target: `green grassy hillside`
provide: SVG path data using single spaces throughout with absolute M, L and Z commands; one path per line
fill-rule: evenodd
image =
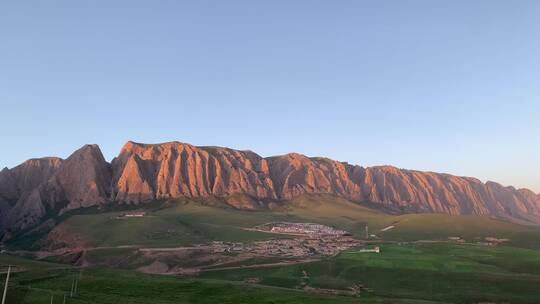
M 275 220 L 287 220 L 287 215 L 268 212 L 263 212 L 240 210 L 225 206 L 209 206 L 196 201 L 181 200 L 166 202 L 158 202 L 144 206 L 138 210 L 146 212 L 146 216 L 138 218 L 117 218 L 126 212 L 111 212 L 73 215 L 58 226 L 60 231 L 80 236 L 80 240 L 88 246 L 115 246 L 130 245 L 153 246 L 179 246 L 207 242 L 212 240 L 235 241 L 248 241 L 268 238 L 272 236 L 261 232 L 248 231 L 243 229 Z
M 509 239 L 508 245 L 530 248 L 540 248 L 540 227 L 526 226 L 488 217 L 472 216 L 454 216 L 443 214 L 415 214 L 391 215 L 370 209 L 342 199 L 325 196 L 304 196 L 293 200 L 288 206 L 286 215 L 299 219 L 333 225 L 351 232 L 358 238 L 363 238 L 365 234 L 364 226 L 368 225 L 370 234 L 375 234 L 384 240 L 403 241 L 428 240 L 445 240 L 449 237 L 459 236 L 469 241 L 476 241 L 491 236 Z M 392 225 L 396 227 L 383 232 L 379 230 Z
M 278 235 L 245 230 L 247 228 L 273 221 L 314 222 L 325 224 L 349 231 L 359 238 L 364 238 L 364 227 L 368 224 L 370 234 L 376 234 L 380 239 L 398 241 L 431 240 L 445 240 L 451 236 L 459 236 L 469 241 L 477 241 L 489 236 L 511 239 L 508 244 L 515 246 L 531 248 L 540 248 L 540 228 L 515 224 L 491 218 L 474 216 L 452 216 L 441 214 L 417 214 L 391 215 L 376 211 L 342 199 L 328 196 L 311 195 L 300 197 L 288 203 L 278 210 L 238 210 L 223 204 L 208 204 L 204 202 L 184 199 L 153 203 L 142 206 L 140 210 L 147 212 L 145 217 L 119 219 L 121 211 L 94 213 L 75 214 L 62 221 L 56 230 L 70 241 L 74 240 L 88 247 L 101 247 L 135 245 L 140 246 L 180 246 L 217 240 L 228 241 L 249 241 L 276 238 Z M 379 230 L 394 224 L 395 228 L 383 232 Z

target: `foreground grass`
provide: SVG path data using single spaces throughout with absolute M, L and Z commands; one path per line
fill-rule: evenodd
M 468 245 L 442 244 L 383 244 L 381 254 L 360 253 L 355 250 L 345 252 L 335 257 L 312 263 L 271 268 L 226 270 L 205 272 L 197 277 L 183 278 L 171 276 L 148 275 L 131 271 L 97 268 L 81 269 L 59 264 L 38 262 L 6 256 L 0 256 L 0 263 L 16 265 L 25 268 L 26 272 L 14 274 L 7 304 L 38 303 L 50 303 L 50 296 L 54 295 L 54 303 L 62 303 L 64 294 L 69 294 L 74 278 L 79 277 L 78 292 L 73 298 L 67 298 L 67 303 L 275 303 L 479 303 L 483 302 L 498 303 L 540 303 L 540 251 L 509 247 L 487 247 Z M 313 288 L 348 290 L 352 285 L 360 284 L 366 288 L 359 297 L 339 296 L 311 293 L 300 290 L 305 284 Z M 260 283 L 256 285 L 243 283 L 246 278 L 260 278 Z
M 66 302 L 71 304 L 86 303 L 120 304 L 125 303 L 155 303 L 159 304 L 180 303 L 269 303 L 380 303 L 430 303 L 428 302 L 404 299 L 358 298 L 313 294 L 300 291 L 275 287 L 249 285 L 239 282 L 225 282 L 220 280 L 202 279 L 190 279 L 167 276 L 148 275 L 129 271 L 102 269 L 85 269 L 67 268 L 63 265 L 45 264 L 43 268 L 35 262 L 28 264 L 26 260 L 1 256 L 0 261 L 3 264 L 7 262 L 27 265 L 27 272 L 13 275 L 12 283 L 9 289 L 7 304 L 30 304 L 51 303 L 51 295 L 54 303 L 63 303 L 64 295 L 67 295 Z M 75 277 L 80 277 L 78 284 L 78 291 L 74 297 L 69 297 L 69 292 Z

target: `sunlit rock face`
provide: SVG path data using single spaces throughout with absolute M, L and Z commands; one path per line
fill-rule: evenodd
M 119 154 L 110 164 L 106 161 L 97 145 L 85 145 L 65 160 L 57 158 L 32 159 L 14 168 L 0 171 L 0 222 L 4 231 L 14 231 L 34 226 L 52 214 L 60 214 L 70 210 L 107 204 L 139 204 L 158 199 L 182 197 L 224 197 L 228 203 L 237 208 L 265 208 L 260 202 L 280 201 L 284 203 L 297 196 L 305 194 L 330 194 L 360 203 L 366 203 L 396 212 L 435 212 L 456 215 L 466 214 L 499 216 L 527 221 L 538 222 L 540 217 L 540 197 L 530 190 L 505 187 L 493 182 L 483 183 L 477 179 L 430 172 L 399 169 L 391 166 L 363 167 L 324 158 L 312 158 L 295 153 L 279 156 L 264 158 L 251 151 L 241 151 L 219 147 L 198 147 L 178 142 L 158 144 L 142 144 L 129 141 L 124 145 Z M 239 194 L 242 198 L 229 199 Z
M 113 180 L 114 195 L 113 200 L 120 202 L 140 203 L 147 200 L 185 196 L 189 197 L 220 196 L 226 196 L 231 194 L 240 193 L 259 198 L 276 198 L 272 180 L 269 174 L 268 161 L 252 152 L 235 150 L 217 147 L 195 147 L 191 145 L 175 142 L 156 145 L 148 145 L 129 142 L 122 149 L 119 156 L 112 161 L 114 175 Z

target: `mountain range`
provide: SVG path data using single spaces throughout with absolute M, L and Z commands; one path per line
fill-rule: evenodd
M 540 196 L 531 190 L 506 187 L 494 182 L 484 183 L 477 179 L 446 174 L 400 169 L 390 166 L 363 167 L 320 157 L 309 157 L 296 153 L 264 158 L 251 151 L 242 151 L 220 147 L 199 147 L 184 143 L 172 142 L 157 144 L 143 144 L 129 141 L 122 148 L 119 155 L 110 162 L 106 161 L 97 145 L 86 145 L 76 151 L 66 159 L 51 157 L 31 159 L 11 169 L 5 168 L 0 172 L 0 233 L 5 241 L 18 232 L 33 229 L 46 222 L 71 210 L 90 207 L 101 207 L 111 204 L 143 204 L 154 200 L 184 197 L 218 197 L 233 207 L 245 209 L 270 209 L 286 204 L 288 200 L 303 194 L 329 194 L 388 212 L 399 213 L 444 213 L 454 215 L 475 215 L 496 217 L 524 223 L 540 224 Z

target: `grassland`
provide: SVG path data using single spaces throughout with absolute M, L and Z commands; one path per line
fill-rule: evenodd
M 98 247 L 134 245 L 155 247 L 178 246 L 206 242 L 214 240 L 233 241 L 247 241 L 271 238 L 268 234 L 242 229 L 278 219 L 286 219 L 288 216 L 264 212 L 238 210 L 225 206 L 216 207 L 204 205 L 197 202 L 177 200 L 146 205 L 141 209 L 147 213 L 145 217 L 118 219 L 125 211 L 73 215 L 61 224 L 61 229 L 71 234 L 78 235 L 86 246 Z
M 74 277 L 80 277 L 77 294 L 72 298 L 68 296 L 67 303 L 297 303 L 478 303 L 482 302 L 499 303 L 538 303 L 540 299 L 540 251 L 510 247 L 493 247 L 439 243 L 435 244 L 383 244 L 381 254 L 363 253 L 352 250 L 321 261 L 305 264 L 271 268 L 226 270 L 206 272 L 194 277 L 182 277 L 151 275 L 114 269 L 94 268 L 81 269 L 59 264 L 39 262 L 7 256 L 0 256 L 0 264 L 10 264 L 26 268 L 26 272 L 14 274 L 7 304 L 38 303 L 50 303 L 51 294 L 56 298 L 55 303 L 62 303 L 64 294 L 69 294 Z M 357 297 L 339 296 L 323 294 L 312 291 L 318 289 L 345 290 L 360 283 L 366 289 Z M 260 281 L 257 285 L 244 283 L 246 279 L 257 277 Z M 306 285 L 312 289 L 308 292 L 303 289 Z
M 8 294 L 7 304 L 49 304 L 53 296 L 53 303 L 63 303 L 64 295 L 68 304 L 96 303 L 105 304 L 137 304 L 208 303 L 230 304 L 237 303 L 255 304 L 260 303 L 312 303 L 316 304 L 347 303 L 427 303 L 423 301 L 396 299 L 364 298 L 355 298 L 325 295 L 313 294 L 302 291 L 269 286 L 251 285 L 240 282 L 229 282 L 218 280 L 149 275 L 128 271 L 92 268 L 82 270 L 57 264 L 33 262 L 24 259 L 0 256 L 0 264 L 9 264 L 26 265 L 27 271 L 13 275 Z M 70 292 L 74 278 L 79 278 L 77 292 L 70 298 Z
M 360 284 L 373 291 L 368 296 L 379 298 L 389 298 L 418 299 L 457 303 L 499 302 L 512 303 L 538 303 L 540 299 L 540 252 L 535 250 L 507 247 L 492 247 L 450 244 L 384 244 L 380 254 L 360 253 L 355 250 L 345 252 L 334 258 L 302 265 L 293 265 L 285 267 L 243 270 L 245 269 L 206 272 L 200 276 L 204 278 L 234 281 L 241 281 L 248 277 L 259 277 L 261 284 L 293 288 L 305 285 L 315 288 L 346 290 L 356 284 Z M 304 278 L 304 271 L 308 273 L 308 278 Z
M 217 240 L 242 242 L 275 238 L 275 234 L 244 230 L 254 226 L 273 221 L 314 222 L 325 224 L 349 231 L 359 238 L 364 238 L 364 227 L 368 224 L 370 233 L 386 240 L 405 241 L 424 239 L 446 239 L 450 236 L 460 236 L 469 241 L 474 241 L 489 236 L 509 239 L 512 246 L 532 248 L 540 248 L 540 229 L 511 223 L 486 217 L 466 216 L 459 217 L 440 214 L 415 214 L 391 215 L 380 212 L 334 197 L 313 195 L 296 198 L 281 209 L 272 211 L 248 210 L 239 210 L 223 205 L 209 204 L 188 200 L 175 200 L 144 205 L 141 209 L 146 212 L 146 217 L 118 219 L 122 211 L 73 215 L 62 222 L 59 227 L 61 231 L 74 236 L 86 247 L 113 247 L 131 245 L 154 247 L 181 246 Z M 396 228 L 383 232 L 379 229 L 395 224 Z
M 359 238 L 364 238 L 364 227 L 368 224 L 370 232 L 385 240 L 400 241 L 431 240 L 445 240 L 451 236 L 459 236 L 468 241 L 477 241 L 489 236 L 510 239 L 508 245 L 520 247 L 540 249 L 540 228 L 520 225 L 493 218 L 476 216 L 454 216 L 443 214 L 414 214 L 392 215 L 380 212 L 337 198 L 321 196 L 303 196 L 292 201 L 287 210 L 287 214 L 291 217 L 335 226 L 349 231 Z M 394 224 L 395 228 L 384 232 L 379 230 Z
M 334 197 L 313 195 L 300 197 L 275 210 L 237 210 L 218 202 L 179 200 L 152 203 L 138 208 L 146 213 L 145 217 L 121 218 L 125 210 L 110 210 L 106 212 L 83 212 L 65 217 L 57 228 L 67 242 L 74 240 L 80 245 L 87 247 L 85 260 L 95 266 L 84 270 L 78 295 L 66 303 L 432 303 L 540 303 L 540 228 L 520 225 L 491 218 L 470 216 L 457 217 L 440 214 L 415 214 L 393 215 L 384 213 Z M 352 250 L 312 263 L 263 268 L 217 270 L 204 272 L 194 277 L 157 276 L 138 273 L 132 270 L 149 263 L 148 259 L 137 253 L 138 247 L 177 247 L 214 241 L 246 242 L 289 236 L 264 233 L 243 229 L 273 221 L 316 222 L 349 231 L 358 238 L 364 238 L 365 225 L 377 237 L 369 240 L 382 246 L 382 254 L 362 254 Z M 50 303 L 50 293 L 54 294 L 58 304 L 79 270 L 65 265 L 24 260 L 7 256 L 0 256 L 0 263 L 22 265 L 30 271 L 14 275 L 15 281 L 8 303 Z M 319 289 L 343 291 L 359 284 L 364 287 L 359 297 L 335 296 L 317 293 Z M 478 245 L 487 236 L 510 239 L 502 245 L 493 247 Z M 266 256 L 234 263 L 228 266 L 239 266 L 274 261 Z M 447 243 L 450 236 L 460 236 L 467 244 Z M 257 277 L 259 284 L 245 284 L 245 279 Z M 172 261 L 178 265 L 189 264 L 187 260 Z M 438 243 L 418 243 L 417 240 L 434 240 Z M 391 225 L 396 227 L 385 232 L 380 230 Z M 101 267 L 113 264 L 115 269 Z M 16 247 L 24 242 L 9 244 Z

